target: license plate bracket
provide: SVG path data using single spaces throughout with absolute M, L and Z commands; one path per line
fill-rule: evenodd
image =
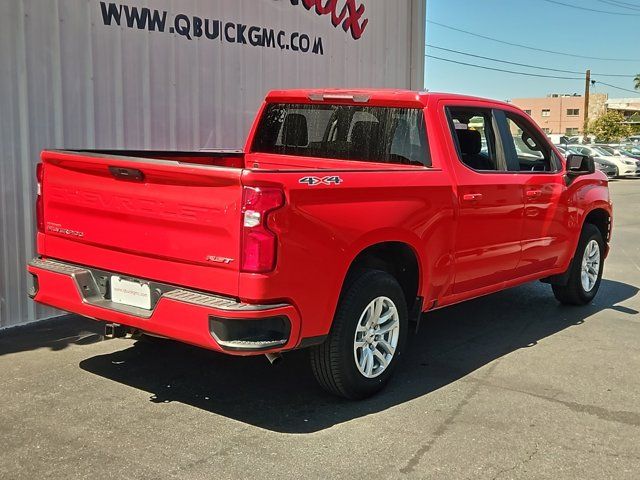
M 111 301 L 120 304 L 150 310 L 152 309 L 151 302 L 151 292 L 149 284 L 131 280 L 114 275 L 110 279 L 110 287 Z

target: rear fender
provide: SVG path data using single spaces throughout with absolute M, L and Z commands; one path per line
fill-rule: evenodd
M 418 283 L 417 288 L 418 296 L 422 296 L 425 274 L 428 270 L 428 265 L 426 262 L 425 255 L 420 255 L 421 247 L 420 249 L 421 242 L 420 238 L 408 231 L 389 228 L 384 228 L 365 234 L 350 246 L 349 253 L 345 256 L 350 260 L 342 267 L 342 282 L 340 286 L 340 293 L 345 288 L 349 272 L 358 256 L 366 250 L 377 245 L 387 243 L 399 243 L 407 245 L 413 252 L 417 260 L 418 266 Z M 408 302 L 413 299 L 407 299 Z M 340 297 L 337 294 L 336 298 Z

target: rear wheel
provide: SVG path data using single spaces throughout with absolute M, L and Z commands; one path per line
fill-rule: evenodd
M 575 305 L 583 305 L 591 302 L 597 293 L 600 285 L 603 271 L 605 246 L 600 230 L 592 224 L 585 224 L 578 245 L 574 259 L 571 264 L 568 282 L 564 285 L 552 285 L 553 291 L 557 300 L 564 304 Z
M 334 320 L 331 332 L 325 343 L 312 348 L 310 353 L 313 372 L 320 385 L 331 393 L 351 399 L 361 399 L 372 395 L 384 387 L 390 378 L 404 347 L 408 325 L 408 311 L 403 291 L 396 279 L 385 272 L 374 270 L 365 270 L 352 281 L 343 293 Z

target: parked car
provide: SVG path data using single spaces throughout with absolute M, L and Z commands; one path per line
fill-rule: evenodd
M 557 146 L 560 145 L 560 146 L 567 145 L 573 143 L 570 139 L 570 138 L 565 135 L 559 134 L 548 134 L 547 136 L 551 142 L 552 143 Z
M 617 157 L 622 157 L 628 159 L 634 160 L 636 163 L 636 175 L 640 175 L 640 149 L 632 147 L 626 147 L 623 145 L 597 145 L 597 147 L 608 152 Z
M 603 159 L 615 164 L 618 169 L 618 177 L 635 176 L 638 169 L 636 162 L 631 159 L 613 155 L 611 155 L 606 151 L 594 146 L 573 145 L 571 149 L 578 153 L 591 156 L 598 159 Z
M 605 152 L 613 156 L 623 156 L 620 151 L 617 147 L 619 146 L 615 146 L 606 144 L 595 144 L 590 146 L 596 147 L 600 150 Z
M 615 178 L 619 175 L 618 169 L 614 163 L 599 157 L 594 159 L 596 169 L 602 172 L 609 178 Z M 567 148 L 561 147 L 556 147 L 560 152 L 565 157 L 571 154 L 579 154 L 579 152 L 572 150 L 571 147 Z
M 640 174 L 640 154 L 639 156 L 629 155 L 624 151 L 622 149 L 620 145 L 604 145 L 599 144 L 595 145 L 598 149 L 606 152 L 612 155 L 617 157 L 621 157 L 625 159 L 635 161 L 636 165 L 636 175 Z
M 640 160 L 640 148 L 631 146 L 621 146 L 620 148 L 620 152 L 624 155 L 631 158 L 638 160 Z
M 619 176 L 619 172 L 618 168 L 614 163 L 607 160 L 603 158 L 594 158 L 596 169 L 602 172 L 609 178 L 615 178 Z
M 349 398 L 364 398 L 378 391 L 387 383 L 405 349 L 410 320 L 419 321 L 422 313 L 534 280 L 549 282 L 558 301 L 578 306 L 592 302 L 599 288 L 611 232 L 612 207 L 606 179 L 588 156 L 572 154 L 565 160 L 524 112 L 507 103 L 454 95 L 382 90 L 290 90 L 269 93 L 250 132 L 244 152 L 174 152 L 115 150 L 45 150 L 37 170 L 37 257 L 27 266 L 33 283 L 28 293 L 35 301 L 135 331 L 169 338 L 232 355 L 266 355 L 272 361 L 289 350 L 309 348 L 312 369 L 320 384 L 330 392 Z

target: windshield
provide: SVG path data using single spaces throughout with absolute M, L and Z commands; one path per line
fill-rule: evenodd
M 425 124 L 422 110 L 417 109 L 317 104 L 271 104 L 265 110 L 260 120 L 252 146 L 254 152 L 288 155 L 411 165 L 430 166 Z
M 607 153 L 610 155 L 615 155 L 615 151 L 613 148 L 605 146 L 599 146 L 598 149 Z
M 592 150 L 596 153 L 603 156 L 611 156 L 611 154 L 606 150 L 600 147 L 592 147 Z

